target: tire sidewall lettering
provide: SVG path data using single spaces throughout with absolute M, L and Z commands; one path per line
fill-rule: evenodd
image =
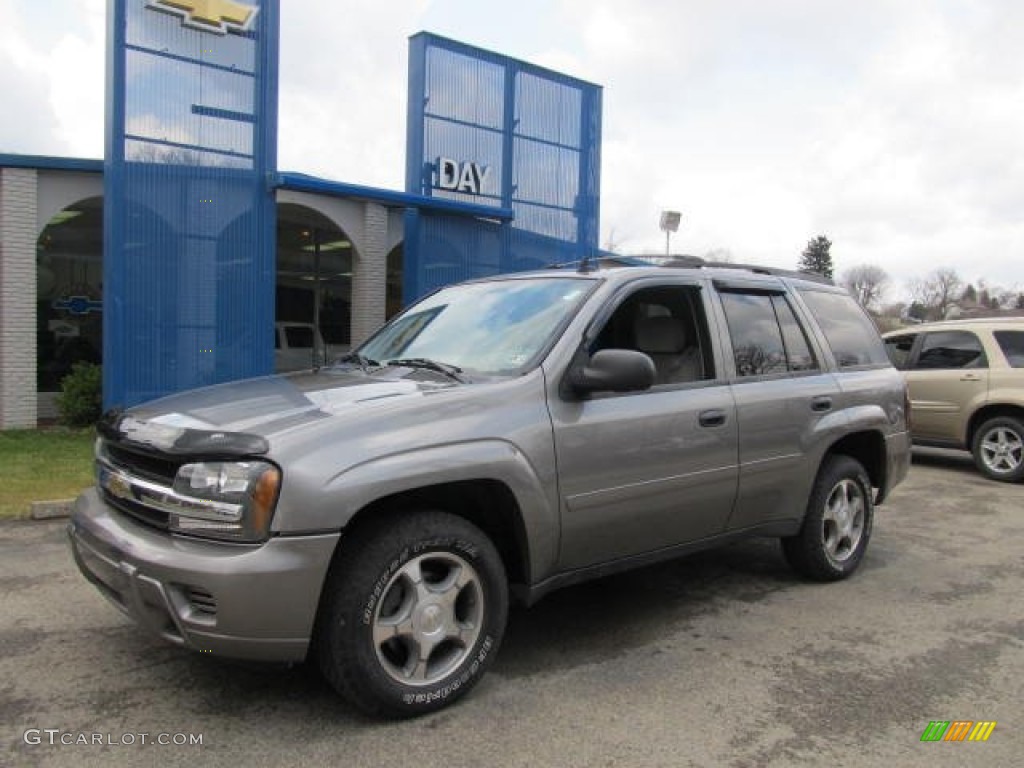
M 362 612 L 362 624 L 369 626 L 372 622 L 376 606 L 383 594 L 385 589 L 394 575 L 412 556 L 410 548 L 406 547 L 402 550 L 388 565 L 380 576 L 374 583 Z
M 454 694 L 476 676 L 495 644 L 494 638 L 487 634 L 480 644 L 479 650 L 471 663 L 454 679 L 444 685 L 433 689 L 415 693 L 408 692 L 403 694 L 401 698 L 403 703 L 411 706 L 428 704 L 436 701 L 443 700 Z

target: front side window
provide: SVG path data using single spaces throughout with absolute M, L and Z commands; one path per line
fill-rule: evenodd
M 732 341 L 737 376 L 743 377 L 816 370 L 818 365 L 802 328 L 784 296 L 735 292 L 723 292 L 721 296 Z
M 533 364 L 553 340 L 555 334 L 577 309 L 595 284 L 594 280 L 582 278 L 530 278 L 468 283 L 445 288 L 423 299 L 386 325 L 357 351 L 363 357 L 382 363 L 399 359 L 422 358 L 458 367 L 465 371 L 487 375 L 511 374 Z
M 938 369 L 987 368 L 987 362 L 981 342 L 974 333 L 963 331 L 941 331 L 926 334 L 922 342 L 921 349 L 913 367 L 919 370 Z
M 888 365 L 889 360 L 875 325 L 851 296 L 845 293 L 836 293 L 800 288 L 800 294 L 815 317 L 832 351 L 839 368 L 865 366 Z
M 589 349 L 591 354 L 601 349 L 632 349 L 648 355 L 655 364 L 655 386 L 681 384 L 715 378 L 714 365 L 707 333 L 707 326 L 700 291 L 696 286 L 676 285 L 645 286 L 626 297 L 603 325 Z
M 1004 354 L 1009 365 L 1014 368 L 1024 368 L 1024 331 L 995 331 L 994 334 L 996 340 Z

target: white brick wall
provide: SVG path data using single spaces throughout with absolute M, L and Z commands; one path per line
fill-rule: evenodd
M 351 340 L 353 348 L 364 340 L 386 320 L 386 274 L 388 223 L 388 209 L 378 204 L 366 201 L 364 208 L 363 248 L 353 263 L 352 296 L 352 327 Z
M 37 423 L 36 372 L 37 359 L 36 342 L 36 243 L 38 235 L 37 212 L 37 172 L 33 169 L 0 168 L 0 428 L 34 428 Z

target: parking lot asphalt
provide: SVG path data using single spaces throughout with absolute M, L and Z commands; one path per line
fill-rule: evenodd
M 279 765 L 432 766 L 1018 766 L 1024 750 L 1024 486 L 993 483 L 978 475 L 965 454 L 917 450 L 909 480 L 877 512 L 873 538 L 862 569 L 847 582 L 822 586 L 801 581 L 788 570 L 775 541 L 747 542 L 555 593 L 530 609 L 514 609 L 498 662 L 481 684 L 457 706 L 420 720 L 392 723 L 367 720 L 345 706 L 311 668 L 232 663 L 173 648 L 136 630 L 77 573 L 66 544 L 62 521 L 0 523 L 0 766 L 275 766 Z M 921 742 L 930 721 L 996 721 L 987 742 Z

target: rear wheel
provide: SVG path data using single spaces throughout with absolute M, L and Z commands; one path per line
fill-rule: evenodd
M 972 452 L 977 468 L 985 475 L 991 479 L 1008 482 L 1020 481 L 1024 474 L 1024 423 L 1015 417 L 1003 416 L 991 419 L 983 423 L 975 434 L 972 446 Z
M 468 692 L 493 661 L 504 631 L 508 606 L 507 585 L 502 562 L 492 543 L 479 529 L 461 518 L 441 512 L 425 511 L 380 521 L 350 535 L 326 583 L 318 640 L 321 669 L 335 688 L 350 702 L 367 713 L 398 717 L 417 716 L 442 708 Z
M 873 507 L 870 481 L 861 464 L 849 456 L 838 455 L 827 458 L 820 470 L 811 494 L 802 528 L 797 535 L 782 539 L 783 551 L 788 562 L 800 574 L 818 581 L 833 581 L 845 578 L 854 572 L 860 564 L 869 542 L 873 521 Z

